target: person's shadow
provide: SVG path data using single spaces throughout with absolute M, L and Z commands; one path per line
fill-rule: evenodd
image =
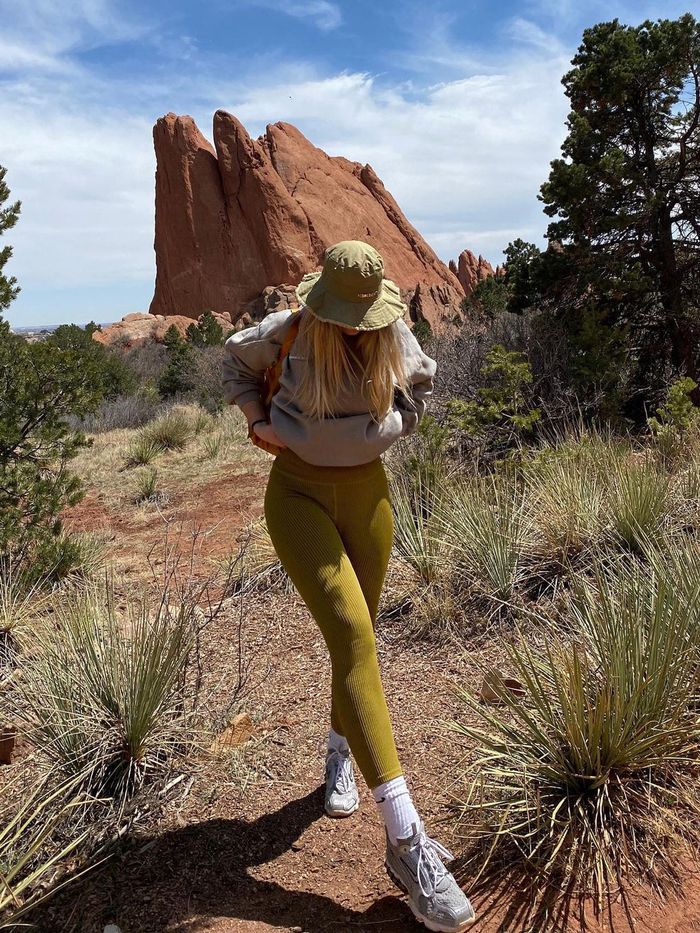
M 293 889 L 295 878 L 287 879 L 287 886 L 254 878 L 247 869 L 271 861 L 290 849 L 310 825 L 323 816 L 323 787 L 251 822 L 239 819 L 211 819 L 147 838 L 136 837 L 102 867 L 69 885 L 50 902 L 26 918 L 44 933 L 101 933 L 107 923 L 117 924 L 124 933 L 157 933 L 166 929 L 171 933 L 211 930 L 211 917 L 261 922 L 273 927 L 316 933 L 322 930 L 377 931 L 399 933 L 421 930 L 406 904 L 393 895 L 380 898 L 363 912 L 343 906 L 328 896 Z M 301 887 L 318 866 L 299 851 L 298 883 Z M 352 879 L 338 866 L 338 884 L 340 893 Z M 328 859 L 334 857 L 329 838 Z

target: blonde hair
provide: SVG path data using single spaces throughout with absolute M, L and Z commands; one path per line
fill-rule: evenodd
M 401 388 L 409 406 L 415 408 L 411 392 L 411 384 L 405 366 L 401 337 L 396 322 L 376 330 L 362 331 L 352 338 L 351 347 L 337 324 L 318 319 L 308 307 L 303 307 L 294 349 L 307 360 L 294 398 L 308 417 L 320 419 L 335 416 L 334 405 L 343 388 L 360 381 L 362 395 L 367 399 L 368 409 L 374 420 L 380 421 L 392 407 L 396 388 Z

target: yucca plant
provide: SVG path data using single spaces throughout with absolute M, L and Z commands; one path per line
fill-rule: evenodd
M 23 629 L 31 626 L 32 620 L 38 617 L 45 609 L 49 600 L 49 592 L 41 586 L 41 581 L 31 578 L 23 568 L 16 565 L 10 558 L 0 558 L 0 666 L 13 660 L 17 647 L 17 640 L 21 635 Z
M 224 578 L 233 592 L 245 592 L 251 589 L 264 588 L 280 588 L 285 592 L 292 592 L 294 588 L 292 583 L 277 555 L 265 522 L 262 518 L 248 525 L 248 537 L 240 550 L 224 562 L 222 568 Z
M 408 565 L 414 569 L 423 583 L 432 584 L 445 577 L 447 566 L 444 539 L 439 535 L 434 516 L 434 490 L 430 484 L 426 484 L 420 473 L 412 475 L 398 473 L 391 475 L 389 484 L 394 522 L 394 547 L 397 553 Z
M 525 471 L 538 540 L 537 546 L 543 556 L 562 562 L 577 558 L 590 550 L 603 533 L 606 521 L 605 506 L 606 481 L 598 465 L 590 462 L 589 458 L 568 456 L 548 459 L 539 464 L 537 468 Z
M 440 535 L 454 562 L 466 575 L 468 584 L 475 584 L 485 596 L 494 598 L 499 603 L 508 602 L 513 598 L 516 586 L 527 575 L 523 559 L 530 538 L 531 524 L 526 498 L 521 486 L 514 483 L 505 483 L 492 476 L 455 482 L 435 496 L 435 519 Z
M 166 449 L 160 442 L 148 436 L 137 435 L 127 450 L 125 458 L 126 464 L 128 466 L 148 465 L 160 454 Z
M 640 551 L 645 541 L 660 541 L 664 533 L 664 526 L 670 510 L 670 478 L 650 461 L 643 459 L 618 462 L 612 465 L 606 506 L 608 510 L 610 526 L 615 540 L 633 551 Z
M 53 787 L 54 775 L 49 774 L 21 801 L 17 809 L 0 822 L 0 930 L 17 929 L 20 919 L 30 910 L 56 892 L 65 882 L 53 886 L 46 890 L 44 885 L 49 875 L 54 873 L 63 860 L 75 852 L 89 836 L 89 829 L 73 831 L 68 841 L 56 843 L 51 840 L 61 828 L 72 809 L 84 806 L 85 802 L 74 795 L 78 781 L 74 779 L 61 782 Z
M 203 440 L 203 449 L 205 458 L 211 460 L 217 459 L 225 449 L 225 440 L 222 433 L 221 433 L 207 435 Z
M 166 450 L 180 450 L 185 448 L 193 436 L 193 426 L 191 420 L 185 412 L 175 409 L 156 419 L 140 430 L 139 437 Z
M 136 503 L 152 502 L 156 499 L 158 491 L 158 473 L 156 469 L 150 469 L 140 472 L 136 478 L 135 486 L 134 499 Z
M 187 606 L 179 606 L 175 614 L 164 603 L 152 609 L 147 598 L 131 600 L 125 616 L 118 616 L 110 584 L 103 591 L 94 587 L 70 594 L 57 604 L 52 625 L 37 628 L 33 657 L 27 662 L 18 685 L 17 717 L 23 722 L 35 745 L 67 775 L 82 775 L 87 790 L 123 801 L 154 772 L 161 772 L 170 765 L 177 750 L 181 748 L 188 728 L 184 711 L 186 666 L 195 635 L 192 613 Z
M 673 506 L 682 527 L 691 532 L 696 533 L 700 530 L 700 463 L 691 460 L 681 471 L 672 478 L 672 486 Z
M 627 878 L 659 882 L 673 873 L 677 847 L 700 842 L 700 720 L 695 710 L 699 685 L 700 603 L 687 597 L 700 583 L 700 566 L 696 561 L 691 590 L 681 588 L 674 573 L 657 573 L 632 560 L 602 569 L 596 565 L 592 582 L 578 582 L 572 605 L 573 640 L 565 641 L 547 630 L 536 648 L 522 637 L 506 647 L 514 675 L 525 687 L 524 698 L 501 689 L 501 708 L 484 708 L 470 692 L 459 692 L 486 727 L 455 723 L 452 727 L 478 744 L 477 775 L 459 804 L 470 842 L 489 846 L 488 860 L 498 853 L 521 858 L 534 870 L 538 890 L 595 893 L 597 906 Z
M 198 436 L 202 433 L 212 431 L 215 425 L 215 420 L 210 413 L 200 408 L 198 408 L 192 421 L 192 430 L 195 436 Z

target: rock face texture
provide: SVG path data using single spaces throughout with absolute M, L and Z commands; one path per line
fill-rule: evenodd
M 343 239 L 361 239 L 374 245 L 384 257 L 386 275 L 400 286 L 409 309 L 407 321 L 426 319 L 435 330 L 462 315 L 460 306 L 465 294 L 458 267 L 448 269 L 410 223 L 370 166 L 331 156 L 311 144 L 295 127 L 284 123 L 271 124 L 261 138 L 253 140 L 238 119 L 221 109 L 213 117 L 213 146 L 203 137 L 191 117 L 169 113 L 154 124 L 154 142 L 157 160 L 155 246 L 158 277 L 149 313 L 197 318 L 205 309 L 229 313 L 234 322 L 245 313 L 259 315 L 270 309 L 270 286 L 279 294 L 290 294 L 279 286 L 295 285 L 305 273 L 319 269 L 325 248 Z
M 458 278 L 465 295 L 469 296 L 477 285 L 488 277 L 499 273 L 500 267 L 495 270 L 490 263 L 481 256 L 477 256 L 466 248 L 460 255 L 457 262 L 450 261 L 449 268 Z

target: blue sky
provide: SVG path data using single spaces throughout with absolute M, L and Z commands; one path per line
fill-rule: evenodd
M 700 10 L 698 3 L 669 0 L 526 0 L 522 3 L 444 0 L 436 3 L 357 0 L 208 0 L 196 3 L 185 0 L 0 0 L 0 164 L 5 165 L 12 197 L 23 200 L 19 224 L 3 238 L 15 248 L 5 271 L 16 276 L 23 290 L 7 315 L 13 325 L 117 320 L 126 313 L 147 310 L 154 284 L 153 222 L 155 161 L 151 134 L 154 121 L 168 111 L 191 114 L 209 139 L 214 110 L 221 107 L 237 115 L 255 136 L 277 120 L 292 122 L 325 151 L 372 164 L 409 218 L 446 262 L 467 247 L 497 264 L 507 243 L 518 235 L 541 244 L 547 221 L 536 196 L 564 137 L 567 102 L 560 82 L 587 26 L 616 17 L 629 24 Z

